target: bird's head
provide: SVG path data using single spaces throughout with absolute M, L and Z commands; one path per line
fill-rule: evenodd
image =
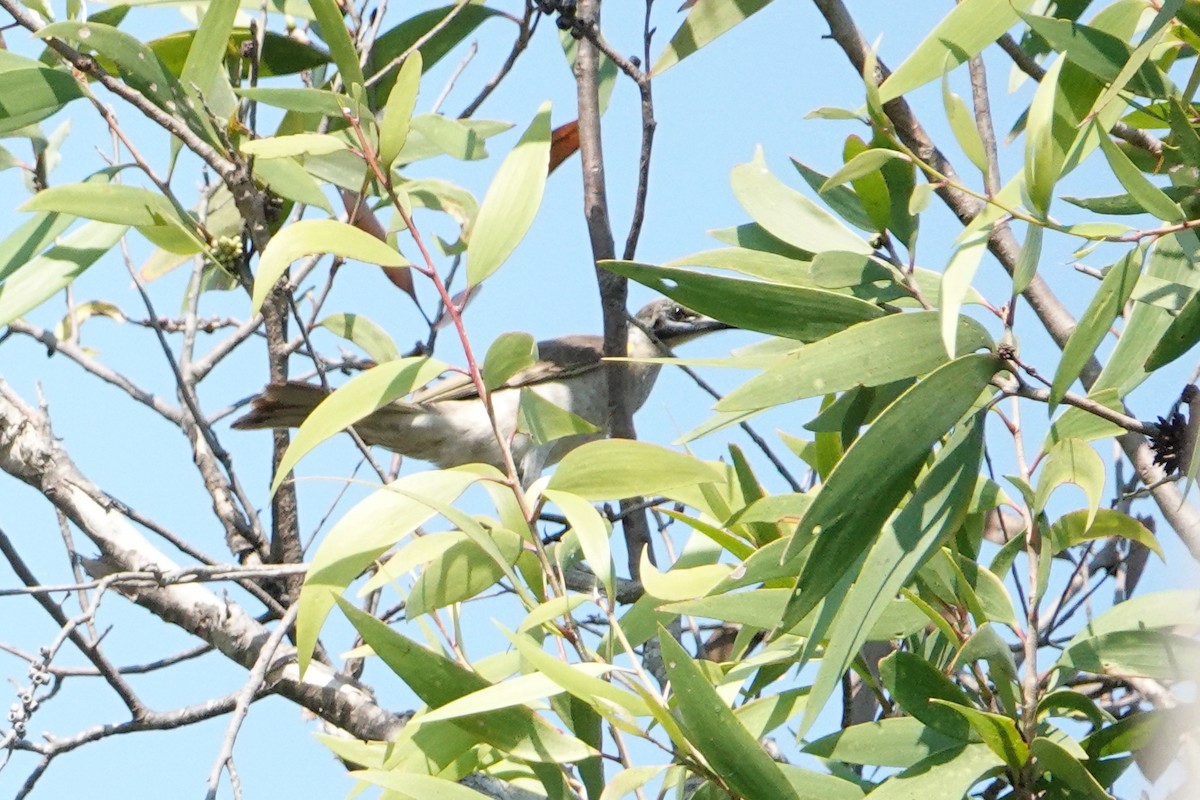
M 635 319 L 647 328 L 664 345 L 675 346 L 712 331 L 732 328 L 731 325 L 698 313 L 668 298 L 662 298 L 649 303 L 636 313 Z

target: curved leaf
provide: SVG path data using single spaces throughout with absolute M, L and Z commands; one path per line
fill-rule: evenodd
M 430 498 L 444 503 L 453 501 L 469 486 L 487 476 L 500 477 L 495 469 L 472 465 L 472 467 L 417 473 L 403 477 L 389 485 L 403 489 L 403 493 L 385 487 L 376 491 L 353 507 L 333 526 L 314 554 L 299 597 L 300 610 L 297 621 L 297 658 L 302 674 L 310 659 L 320 630 L 338 595 L 378 557 L 436 514 L 434 509 L 413 500 L 413 496 Z
M 380 364 L 354 377 L 323 400 L 303 422 L 280 461 L 271 488 L 273 494 L 300 459 L 320 443 L 351 426 L 380 408 L 428 383 L 446 370 L 448 365 L 437 360 L 423 357 L 412 357 Z
M 550 146 L 550 103 L 544 103 L 516 146 L 505 159 L 493 180 L 480 206 L 467 248 L 468 286 L 477 285 L 497 270 L 509 256 L 528 230 L 540 206 L 548 173 Z
M 758 331 L 805 342 L 815 341 L 843 330 L 856 323 L 883 316 L 885 312 L 874 304 L 836 292 L 729 278 L 700 272 L 621 261 L 604 261 L 603 267 L 651 288 L 699 312 L 719 319 L 735 327 Z
M 1063 484 L 1072 483 L 1083 489 L 1088 501 L 1087 526 L 1091 525 L 1097 514 L 1105 481 L 1105 467 L 1103 461 L 1088 443 L 1075 439 L 1066 439 L 1057 443 L 1049 452 L 1043 464 L 1036 487 L 1034 512 L 1041 513 L 1054 490 Z
M 884 614 L 889 604 L 920 566 L 965 520 L 983 454 L 984 428 L 980 419 L 972 418 L 937 455 L 937 460 L 911 498 L 885 528 L 868 553 L 859 576 L 839 604 L 836 615 L 826 630 L 814 631 L 812 635 L 826 643 L 817 675 L 814 679 L 800 728 L 801 736 L 810 727 L 840 682 L 841 677 L 870 636 L 871 628 Z
M 66 286 L 115 246 L 127 230 L 126 226 L 100 222 L 89 222 L 62 238 L 45 252 L 30 259 L 0 284 L 0 327 L 36 308 Z
M 69 102 L 84 95 L 78 81 L 70 73 L 44 68 L 39 65 L 33 68 L 7 70 L 0 73 L 0 133 L 7 133 L 38 122 L 59 111 Z
M 343 82 L 347 88 L 364 84 L 365 80 L 359 61 L 358 54 L 350 37 L 348 27 L 336 0 L 308 0 L 315 19 L 320 29 L 321 38 L 329 45 L 331 55 L 337 66 Z
M 673 704 L 690 742 L 704 757 L 716 774 L 720 775 L 738 795 L 750 798 L 773 798 L 799 800 L 799 796 L 783 774 L 778 764 L 771 759 L 738 719 L 694 660 L 670 634 L 660 626 L 658 632 L 664 666 L 671 683 Z
M 493 685 L 477 673 L 440 654 L 427 649 L 391 629 L 388 625 L 339 598 L 341 608 L 364 639 L 396 675 L 430 708 L 436 708 Z M 555 730 L 545 719 L 526 708 L 511 707 L 455 719 L 448 723 L 472 735 L 476 741 L 486 742 L 504 753 L 527 760 L 552 764 L 576 761 L 596 755 L 595 751 L 579 740 Z
M 379 134 L 379 159 L 384 172 L 388 172 L 406 142 L 419 88 L 419 82 L 423 69 L 421 53 L 417 51 L 407 57 L 397 76 L 396 83 L 389 95 Z
M 911 800 L 915 798 L 960 798 L 966 796 L 972 786 L 1004 763 L 986 744 L 967 744 L 959 748 L 940 751 L 919 761 L 886 780 L 869 794 L 870 800 Z
M 634 440 L 611 439 L 587 443 L 569 452 L 558 466 L 550 480 L 548 488 L 577 495 L 592 501 L 607 500 L 660 493 L 702 483 L 725 482 L 724 471 L 716 465 L 650 444 Z
M 807 615 L 850 570 L 855 569 L 878 535 L 883 524 L 908 492 L 935 444 L 970 411 L 1002 363 L 992 354 L 964 356 L 942 366 L 907 391 L 885 410 L 844 455 L 825 482 L 788 544 L 784 560 L 798 554 L 815 534 L 815 544 L 799 575 L 782 626 L 785 630 Z
M 714 408 L 723 412 L 755 410 L 814 396 L 843 392 L 858 386 L 879 386 L 930 372 L 950 360 L 941 344 L 941 331 L 937 311 L 890 315 L 860 323 L 800 349 L 728 394 Z M 991 338 L 979 322 L 960 316 L 956 357 L 992 346 Z
M 881 102 L 885 103 L 942 76 L 948 67 L 960 65 L 992 43 L 1019 21 L 1018 12 L 1026 10 L 1033 4 L 1033 0 L 1013 0 L 1009 2 L 996 2 L 992 0 L 965 0 L 953 8 L 883 83 L 879 90 Z
M 731 174 L 731 184 L 736 198 L 752 219 L 773 235 L 790 245 L 812 253 L 835 250 L 866 254 L 874 252 L 872 246 L 819 205 L 780 181 L 767 168 L 761 148 L 757 148 L 752 161 L 735 167 Z
M 1156 553 L 1161 559 L 1165 559 L 1162 549 L 1155 535 L 1139 521 L 1129 515 L 1113 509 L 1100 509 L 1093 514 L 1090 510 L 1077 511 L 1065 515 L 1056 521 L 1051 528 L 1050 534 L 1056 553 L 1086 541 L 1106 538 L 1115 536 L 1139 543 Z
M 691 4 L 687 17 L 653 65 L 651 73 L 657 76 L 735 26 L 767 5 L 771 0 L 706 0 Z
M 411 620 L 422 614 L 469 599 L 489 588 L 506 576 L 505 566 L 513 566 L 522 551 L 522 538 L 515 533 L 501 529 L 491 529 L 486 534 L 503 560 L 499 562 L 470 538 L 457 542 L 425 564 L 408 595 L 405 608 L 406 617 Z
M 394 267 L 408 266 L 409 262 L 393 248 L 370 234 L 343 222 L 332 220 L 304 220 L 288 225 L 272 238 L 260 256 L 253 289 L 251 312 L 257 313 L 270 292 L 292 262 L 304 256 L 325 253 L 375 264 Z
M 401 358 L 401 353 L 391 337 L 377 324 L 368 318 L 357 314 L 349 313 L 339 313 L 329 315 L 316 324 L 342 338 L 351 341 L 359 347 L 372 359 L 379 364 Z
M 1146 248 L 1139 246 L 1130 251 L 1118 262 L 1109 268 L 1091 301 L 1065 346 L 1051 386 L 1049 403 L 1052 410 L 1060 402 L 1070 386 L 1078 377 L 1086 364 L 1109 331 L 1110 327 L 1123 310 L 1139 280 Z

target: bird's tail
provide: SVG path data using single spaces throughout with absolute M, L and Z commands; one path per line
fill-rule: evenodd
M 233 428 L 241 430 L 298 427 L 328 394 L 322 387 L 300 382 L 269 384 L 260 395 L 253 399 L 250 412 L 232 423 Z
M 233 428 L 241 430 L 299 427 L 311 413 L 329 394 L 320 386 L 299 382 L 269 384 L 260 395 L 253 399 L 250 412 L 232 423 Z M 355 423 L 355 429 L 367 444 L 381 446 L 395 452 L 413 454 L 426 459 L 436 459 L 427 453 L 422 439 L 413 440 L 410 436 L 414 411 L 420 411 L 414 405 L 400 401 L 393 401 Z

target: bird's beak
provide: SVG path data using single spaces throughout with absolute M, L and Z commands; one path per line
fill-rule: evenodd
M 676 346 L 692 340 L 708 333 L 720 330 L 733 329 L 732 325 L 708 316 L 697 314 L 687 319 L 672 323 L 666 331 L 659 332 L 659 338 L 672 346 Z

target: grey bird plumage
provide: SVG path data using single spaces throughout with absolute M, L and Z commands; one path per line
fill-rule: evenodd
M 579 434 L 538 445 L 526 434 L 516 432 L 521 387 L 530 389 L 548 401 L 603 429 L 607 415 L 608 396 L 606 372 L 602 358 L 603 337 L 591 335 L 570 335 L 538 343 L 539 361 L 514 375 L 490 395 L 502 434 L 512 442 L 513 455 L 525 481 L 534 480 L 544 467 L 557 463 L 568 451 L 590 440 L 602 437 L 603 433 Z M 414 393 L 410 399 L 386 405 L 355 424 L 353 429 L 368 443 L 445 468 L 476 462 L 502 467 L 501 454 L 484 407 L 469 377 L 458 375 L 434 383 Z M 233 423 L 235 429 L 297 427 L 328 394 L 318 385 L 293 382 L 269 385 L 253 402 L 251 411 Z M 712 330 L 730 327 L 665 298 L 644 306 L 635 317 L 662 345 L 675 346 Z M 661 365 L 625 362 L 630 408 L 636 411 L 648 399 Z M 628 355 L 632 358 L 651 358 L 661 355 L 660 346 L 636 325 L 629 326 Z

